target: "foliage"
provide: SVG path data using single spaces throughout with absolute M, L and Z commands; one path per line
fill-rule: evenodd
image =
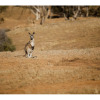
M 0 13 L 6 10 L 8 6 L 0 6 Z
M 12 51 L 16 50 L 15 46 L 13 45 L 11 39 L 7 37 L 7 36 L 4 30 L 0 30 L 0 51 Z
M 75 12 L 76 11 L 78 6 L 52 6 L 52 12 L 54 13 L 61 14 L 59 13 L 64 13 L 69 14 L 70 17 L 73 16 L 73 7 Z M 100 6 L 88 6 L 89 8 L 89 16 L 100 17 Z M 84 16 L 86 16 L 86 12 L 87 12 L 86 10 L 86 6 L 80 6 L 81 10 L 81 14 Z
M 100 6 L 90 6 L 89 9 L 89 14 L 90 16 L 94 16 L 97 17 L 95 16 L 100 17 Z

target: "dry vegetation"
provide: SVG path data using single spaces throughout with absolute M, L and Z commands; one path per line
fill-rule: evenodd
M 26 22 L 20 20 L 10 19 L 5 18 L 5 23 L 0 24 L 0 28 L 8 28 L 12 31 L 7 32 L 7 35 L 11 38 L 13 42 L 16 47 L 16 51 L 14 52 L 0 52 L 0 93 L 10 94 L 14 93 L 19 94 L 25 93 L 44 94 L 76 94 L 76 93 L 83 94 L 99 94 L 100 92 L 100 19 L 98 18 L 78 18 L 78 20 L 74 21 L 70 20 L 66 22 L 63 18 L 61 19 L 50 19 L 46 21 L 44 25 L 39 25 L 38 22 L 35 25 L 31 23 L 32 24 L 27 24 L 27 20 Z M 35 37 L 35 49 L 33 53 L 34 58 L 30 58 L 30 59 L 24 57 L 24 51 L 23 49 L 25 44 L 29 39 L 28 32 L 32 32 L 34 31 L 36 32 Z

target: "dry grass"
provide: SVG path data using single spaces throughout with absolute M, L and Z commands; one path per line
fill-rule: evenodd
M 12 53 L 10 52 L 1 52 L 0 55 L 0 93 L 19 93 L 17 94 L 26 93 L 51 94 L 87 94 L 99 94 L 100 92 L 100 55 L 100 19 L 98 18 L 79 18 L 78 20 L 74 21 L 64 21 L 64 19 L 47 20 L 43 26 L 39 25 L 37 21 L 36 25 L 29 24 L 27 26 L 26 23 L 20 23 L 19 21 L 13 20 L 11 21 L 16 23 L 12 27 L 12 25 L 7 26 L 8 24 L 8 22 L 3 23 L 2 27 L 3 29 L 4 25 L 12 31 L 7 32 L 7 34 L 13 41 L 14 45 L 16 45 L 16 49 L 18 50 Z M 36 32 L 35 37 L 35 49 L 33 53 L 34 57 L 35 55 L 37 57 L 29 59 L 23 56 L 24 54 L 23 47 L 24 49 L 24 44 L 28 41 L 29 37 L 27 33 L 29 32 L 33 32 L 34 31 Z

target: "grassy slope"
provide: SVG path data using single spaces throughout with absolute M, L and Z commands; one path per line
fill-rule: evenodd
M 32 24 L 27 24 L 27 22 L 21 23 L 18 21 L 10 19 L 9 21 L 14 22 L 15 22 L 15 24 L 10 26 L 6 21 L 2 26 L 4 25 L 11 29 L 11 31 L 7 33 L 10 38 L 12 38 L 14 44 L 16 45 L 17 51 L 12 53 L 10 52 L 1 52 L 0 55 L 0 93 L 55 93 L 65 93 L 63 94 L 70 93 L 100 93 L 100 74 L 99 76 L 100 70 L 100 19 L 98 18 L 80 18 L 76 21 L 64 21 L 64 19 L 47 20 L 43 26 L 37 24 L 35 25 L 31 23 Z M 28 59 L 24 57 L 23 58 L 24 53 L 23 49 L 26 42 L 28 41 L 29 37 L 27 33 L 29 32 L 33 32 L 34 31 L 36 32 L 35 37 L 35 50 L 33 54 L 33 55 L 38 57 L 32 59 Z

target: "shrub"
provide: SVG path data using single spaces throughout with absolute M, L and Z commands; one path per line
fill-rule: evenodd
M 4 18 L 2 18 L 4 17 L 0 18 L 0 24 L 3 23 L 4 23 Z
M 0 51 L 12 51 L 16 50 L 15 46 L 13 45 L 11 39 L 7 37 L 7 36 L 4 30 L 0 30 Z
M 100 6 L 90 6 L 89 9 L 89 15 L 91 16 L 100 17 Z
M 9 7 L 7 6 L 0 6 L 0 13 L 1 13 L 7 9 Z

